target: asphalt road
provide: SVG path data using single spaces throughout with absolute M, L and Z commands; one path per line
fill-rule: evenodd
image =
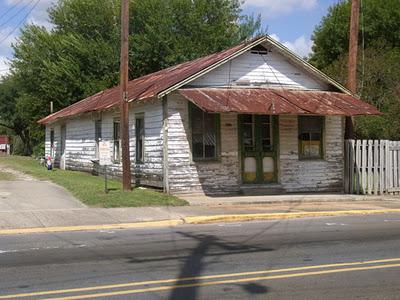
M 67 233 L 0 236 L 0 299 L 221 299 L 400 299 L 400 214 L 382 214 L 380 215 L 335 217 L 189 226 L 185 225 L 171 228 L 140 230 L 96 231 Z

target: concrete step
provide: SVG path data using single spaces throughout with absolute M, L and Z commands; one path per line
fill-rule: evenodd
M 271 195 L 281 195 L 286 193 L 285 189 L 279 184 L 245 184 L 247 185 L 242 185 L 240 188 L 240 194 L 246 196 L 252 196 Z

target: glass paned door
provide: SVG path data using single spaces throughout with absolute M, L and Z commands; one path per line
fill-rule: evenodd
M 240 138 L 242 163 L 242 177 L 243 183 L 268 183 L 276 181 L 276 139 L 274 127 L 276 122 L 275 117 L 268 115 L 256 115 L 246 114 L 239 116 L 240 131 L 239 129 Z

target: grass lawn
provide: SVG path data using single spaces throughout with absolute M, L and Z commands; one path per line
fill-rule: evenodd
M 9 181 L 16 180 L 16 176 L 13 174 L 8 172 L 0 171 L 0 181 Z
M 19 171 L 23 172 L 41 180 L 49 180 L 69 190 L 73 195 L 84 203 L 90 206 L 101 207 L 125 207 L 148 206 L 164 206 L 168 205 L 175 206 L 186 205 L 187 201 L 150 189 L 135 189 L 131 192 L 123 192 L 121 183 L 114 180 L 108 180 L 108 187 L 111 189 L 107 195 L 104 191 L 104 177 L 100 176 L 93 176 L 89 173 L 56 169 L 49 171 L 44 167 L 39 165 L 39 162 L 30 157 L 12 156 L 0 157 L 0 163 Z

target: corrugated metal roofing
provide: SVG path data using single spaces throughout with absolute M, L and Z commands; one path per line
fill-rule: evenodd
M 190 77 L 231 57 L 242 51 L 244 51 L 256 44 L 258 44 L 266 40 L 266 37 L 261 37 L 251 41 L 245 42 L 226 50 L 213 54 L 191 61 L 187 62 L 143 76 L 139 78 L 129 81 L 128 88 L 128 93 L 130 101 L 150 98 L 156 96 L 161 92 Z M 54 121 L 58 119 L 88 112 L 102 110 L 117 106 L 120 102 L 120 87 L 117 86 L 98 93 L 73 104 L 38 121 L 41 124 L 46 124 Z
M 0 135 L 0 144 L 9 144 L 9 140 L 10 141 L 8 136 L 4 135 Z
M 328 115 L 342 115 L 346 116 L 365 115 L 376 115 L 381 114 L 375 107 L 349 95 L 335 92 L 290 90 L 278 89 L 254 88 L 195 88 L 193 89 L 179 89 L 178 92 L 186 98 L 207 112 L 225 112 L 280 115 L 278 114 L 305 114 Z

